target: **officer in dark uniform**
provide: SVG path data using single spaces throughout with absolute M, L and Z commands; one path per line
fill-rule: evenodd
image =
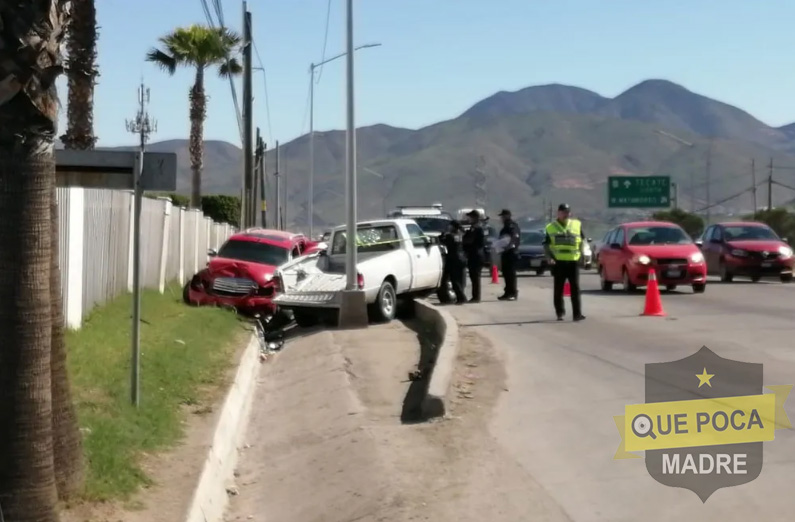
M 466 303 L 466 296 L 463 289 L 464 277 L 464 268 L 466 263 L 462 246 L 462 226 L 456 221 L 451 221 L 449 229 L 441 238 L 445 250 L 443 272 L 440 287 L 439 298 L 442 303 L 448 303 L 447 288 L 448 282 L 451 284 L 456 297 L 455 304 L 462 305 Z
M 467 266 L 469 278 L 472 286 L 472 297 L 469 302 L 472 303 L 478 303 L 481 299 L 481 274 L 484 261 L 485 238 L 485 234 L 480 224 L 480 214 L 477 210 L 473 210 L 466 214 L 469 219 L 470 227 L 464 234 L 463 239 L 463 247 L 467 260 Z
M 573 321 L 580 321 L 586 318 L 582 315 L 581 306 L 579 280 L 579 266 L 582 244 L 585 238 L 580 221 L 570 217 L 570 206 L 562 203 L 558 208 L 557 219 L 546 226 L 545 232 L 544 248 L 550 262 L 554 279 L 554 285 L 553 302 L 558 321 L 562 321 L 565 315 L 565 306 L 563 297 L 565 282 L 569 280 L 573 317 Z
M 502 271 L 505 282 L 505 290 L 503 295 L 497 298 L 500 300 L 509 301 L 515 301 L 518 297 L 516 266 L 520 241 L 520 229 L 517 223 L 512 220 L 511 211 L 504 208 L 499 215 L 503 222 L 503 227 L 499 234 L 500 240 L 507 240 L 507 244 L 502 252 L 501 257 Z

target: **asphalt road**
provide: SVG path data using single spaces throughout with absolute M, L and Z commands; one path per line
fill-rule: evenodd
M 712 520 L 724 522 L 791 518 L 795 504 L 795 430 L 776 430 L 775 440 L 764 444 L 764 465 L 760 476 L 749 484 L 717 490 L 704 504 L 693 491 L 664 486 L 649 476 L 643 459 L 612 460 L 621 441 L 612 416 L 624 414 L 624 405 L 644 402 L 644 364 L 674 361 L 691 355 L 705 345 L 724 358 L 764 364 L 764 385 L 795 384 L 795 284 L 737 282 L 726 285 L 711 279 L 704 294 L 693 294 L 689 288 L 661 295 L 667 318 L 641 317 L 644 294 L 627 295 L 619 289 L 607 294 L 598 291 L 598 279 L 594 273 L 582 274 L 584 323 L 572 323 L 570 306 L 566 322 L 554 321 L 550 276 L 521 276 L 519 301 L 503 303 L 495 299 L 503 286 L 485 284 L 483 304 L 449 308 L 464 329 L 474 328 L 493 342 L 506 362 L 509 388 L 502 396 L 490 428 L 493 437 L 538 482 L 573 521 L 625 521 Z M 795 422 L 795 393 L 785 404 L 790 419 Z

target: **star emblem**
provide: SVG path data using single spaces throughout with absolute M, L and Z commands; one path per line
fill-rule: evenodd
M 708 374 L 706 368 L 704 368 L 702 374 L 696 374 L 696 376 L 699 380 L 699 383 L 698 388 L 705 384 L 711 387 L 711 385 L 710 381 L 713 376 L 714 378 L 714 374 Z

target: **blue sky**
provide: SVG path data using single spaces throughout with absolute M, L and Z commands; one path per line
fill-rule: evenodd
M 644 78 L 665 78 L 681 84 L 689 89 L 741 107 L 768 124 L 779 125 L 795 121 L 795 67 L 790 36 L 795 13 L 793 0 L 681 0 L 677 1 L 601 0 L 356 0 L 356 44 L 379 42 L 383 46 L 356 52 L 357 126 L 380 123 L 412 128 L 455 117 L 477 101 L 497 91 L 553 82 L 575 85 L 612 97 Z M 95 127 L 102 146 L 132 144 L 133 138 L 125 131 L 124 120 L 136 114 L 136 89 L 142 75 L 152 91 L 151 115 L 158 120 L 157 140 L 188 137 L 188 93 L 193 73 L 184 70 L 171 78 L 144 61 L 145 52 L 173 27 L 205 22 L 200 0 L 98 0 L 100 77 L 96 92 Z M 277 139 L 284 143 L 308 131 L 306 112 L 310 63 L 319 61 L 323 51 L 327 0 L 250 0 L 255 40 L 266 71 L 270 113 L 267 117 L 263 73 L 254 73 L 255 120 L 269 143 Z M 344 58 L 325 67 L 316 89 L 316 130 L 345 127 Z M 210 96 L 205 138 L 226 140 L 239 145 L 240 140 L 228 82 L 212 77 L 207 86 Z M 345 0 L 332 0 L 326 57 L 344 51 Z M 242 19 L 242 2 L 223 0 L 226 25 L 239 30 Z M 65 82 L 61 82 L 61 97 L 65 100 Z

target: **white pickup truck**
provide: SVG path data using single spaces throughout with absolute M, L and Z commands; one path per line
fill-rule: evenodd
M 436 291 L 441 281 L 443 265 L 442 253 L 437 241 L 426 235 L 413 219 L 398 218 L 357 223 L 357 258 L 358 288 L 364 291 L 371 320 L 381 322 L 391 321 L 395 316 L 399 299 L 430 295 Z M 326 250 L 298 258 L 280 267 L 275 274 L 279 293 L 273 302 L 282 308 L 292 312 L 299 326 L 310 326 L 323 320 L 334 322 L 347 281 L 345 273 L 347 240 L 345 225 L 333 230 Z

